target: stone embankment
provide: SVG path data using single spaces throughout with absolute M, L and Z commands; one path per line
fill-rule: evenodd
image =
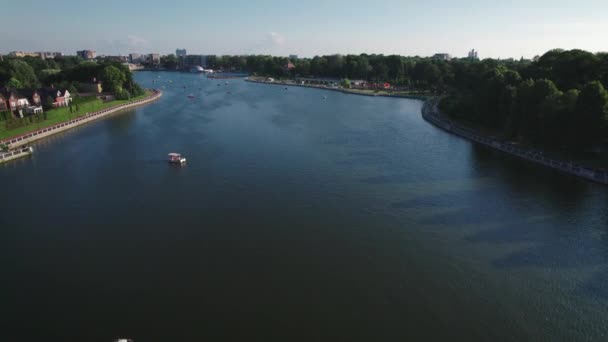
M 31 155 L 34 151 L 32 147 L 22 147 L 17 149 L 5 152 L 0 152 L 0 164 L 6 162 L 13 160 Z
M 462 125 L 455 122 L 440 112 L 437 99 L 426 101 L 422 110 L 422 117 L 428 122 L 446 131 L 485 146 L 517 157 L 522 159 L 554 169 L 559 171 L 565 173 L 603 184 L 608 185 L 608 171 L 601 169 L 594 169 L 573 163 L 547 157 L 540 151 L 516 145 L 511 142 L 483 135 L 473 129 Z
M 160 90 L 154 89 L 151 95 L 143 99 L 132 101 L 95 112 L 86 114 L 86 115 L 52 126 L 37 130 L 21 135 L 13 137 L 0 141 L 0 145 L 6 145 L 9 149 L 13 149 L 22 146 L 26 145 L 32 142 L 73 128 L 90 122 L 102 118 L 119 111 L 131 108 L 152 102 L 158 99 L 162 96 L 162 92 Z

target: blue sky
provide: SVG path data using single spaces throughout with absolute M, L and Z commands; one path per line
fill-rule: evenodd
M 127 54 L 131 52 L 147 53 L 151 52 L 170 53 L 183 46 L 190 53 L 213 54 L 262 54 L 312 56 L 320 54 L 375 53 L 429 56 L 439 51 L 462 57 L 472 48 L 478 49 L 481 57 L 532 57 L 553 48 L 579 48 L 595 52 L 608 50 L 608 1 L 518 0 L 404 1 L 315 0 L 297 1 L 242 0 L 220 1 L 191 0 L 159 1 L 114 1 L 19 0 L 2 4 L 2 13 L 23 13 L 23 15 L 1 15 L 0 20 L 0 54 L 15 51 L 59 51 L 71 54 L 80 49 L 93 49 L 102 54 Z

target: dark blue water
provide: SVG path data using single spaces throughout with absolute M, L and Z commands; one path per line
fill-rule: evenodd
M 433 340 L 504 341 L 603 341 L 608 339 L 608 188 L 576 179 L 491 152 L 432 127 L 420 118 L 421 101 L 364 97 L 310 89 L 249 84 L 241 80 L 215 81 L 193 74 L 143 72 L 135 77 L 144 86 L 166 87 L 161 101 L 39 142 L 34 157 L 1 165 L 0 248 L 1 341 L 108 341 L 121 336 L 141 341 L 364 341 Z M 186 154 L 189 163 L 183 168 L 166 165 L 165 158 L 170 151 Z

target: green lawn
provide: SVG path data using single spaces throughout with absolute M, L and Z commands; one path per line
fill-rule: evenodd
M 105 103 L 95 97 L 80 98 L 81 103 L 78 104 L 79 109 L 77 113 L 75 104 L 72 106 L 75 113 L 70 113 L 69 107 L 64 107 L 46 111 L 47 119 L 38 123 L 33 123 L 25 126 L 7 130 L 4 121 L 0 122 L 0 139 L 5 139 L 11 137 L 20 135 L 38 129 L 47 127 L 79 117 L 84 115 L 88 112 L 93 112 L 128 102 L 130 100 L 117 100 Z M 137 100 L 142 99 L 150 95 L 150 92 L 146 91 L 146 94 L 130 99 L 133 100 Z

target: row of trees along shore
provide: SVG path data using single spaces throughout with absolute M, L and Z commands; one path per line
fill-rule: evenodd
M 403 90 L 428 91 L 442 96 L 440 109 L 454 118 L 488 128 L 505 138 L 536 145 L 571 151 L 580 151 L 599 146 L 606 142 L 608 134 L 608 53 L 592 53 L 580 50 L 562 50 L 556 49 L 532 60 L 503 60 L 491 59 L 477 60 L 461 59 L 443 60 L 430 58 L 375 55 L 334 55 L 290 60 L 286 57 L 260 56 L 212 56 L 207 59 L 210 68 L 248 72 L 253 74 L 280 78 L 307 77 L 324 77 L 346 79 L 360 79 L 372 82 L 389 82 Z M 296 67 L 290 70 L 284 67 L 290 61 Z
M 126 99 L 144 94 L 143 90 L 133 79 L 129 68 L 118 62 L 106 60 L 92 61 L 85 61 L 79 57 L 71 56 L 57 57 L 53 59 L 43 59 L 36 57 L 25 57 L 21 58 L 4 56 L 0 62 L 0 87 L 19 89 L 29 89 L 52 86 L 59 89 L 66 89 L 72 93 L 77 93 L 82 86 L 95 80 L 102 82 L 103 91 L 114 94 L 117 99 Z

